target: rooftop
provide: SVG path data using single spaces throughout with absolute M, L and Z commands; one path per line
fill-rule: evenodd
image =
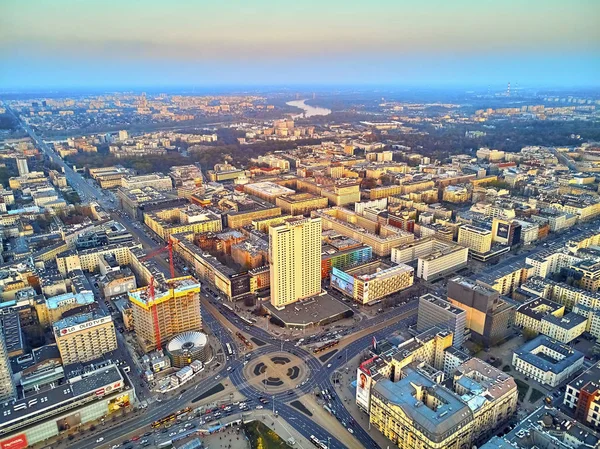
M 544 335 L 538 335 L 537 337 L 523 345 L 514 352 L 520 358 L 526 362 L 544 371 L 549 371 L 555 373 L 560 373 L 572 365 L 578 360 L 584 358 L 584 354 L 574 349 L 567 345 L 551 339 Z M 560 354 L 555 358 L 540 352 L 544 347 L 554 352 Z
M 561 328 L 567 330 L 572 329 L 586 322 L 587 322 L 587 318 L 574 312 L 570 312 L 562 317 L 557 317 L 552 315 L 548 315 L 543 318 L 543 320 Z
M 71 379 L 65 384 L 59 385 L 51 384 L 49 388 L 15 401 L 0 405 L 0 429 L 22 420 L 32 415 L 42 415 L 55 409 L 66 406 L 69 402 L 73 403 L 71 409 L 77 405 L 73 401 L 89 396 L 93 398 L 97 397 L 96 393 L 101 389 L 110 386 L 112 390 L 118 390 L 129 384 L 114 364 L 102 369 L 94 371 L 83 376 L 78 376 Z
M 373 390 L 374 395 L 384 400 L 390 405 L 398 407 L 408 416 L 412 419 L 415 426 L 424 433 L 434 442 L 442 442 L 449 433 L 454 433 L 456 429 L 473 420 L 473 413 L 466 403 L 454 393 L 446 388 L 435 383 L 426 376 L 417 370 L 408 368 L 406 377 L 397 382 L 386 379 L 381 380 L 374 385 Z M 428 396 L 435 398 L 433 402 Z

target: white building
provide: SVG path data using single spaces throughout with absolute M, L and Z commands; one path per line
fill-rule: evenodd
M 526 343 L 513 353 L 512 365 L 517 371 L 542 384 L 552 387 L 556 387 L 565 380 L 580 369 L 584 361 L 584 354 L 572 348 L 567 345 L 551 339 L 543 334 Z

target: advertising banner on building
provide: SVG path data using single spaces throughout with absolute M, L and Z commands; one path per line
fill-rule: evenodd
M 331 279 L 331 286 L 343 292 L 352 297 L 353 297 L 354 293 L 354 278 L 350 275 L 334 267 L 332 270 Z
M 370 374 L 364 371 L 359 367 L 357 370 L 357 379 L 356 396 L 356 400 L 357 404 L 365 409 L 365 410 L 369 410 L 370 400 L 371 378 Z
M 25 434 L 23 433 L 2 441 L 0 441 L 0 449 L 23 449 L 28 447 L 28 442 Z

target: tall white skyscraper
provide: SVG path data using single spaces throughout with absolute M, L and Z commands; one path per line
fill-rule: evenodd
M 3 332 L 0 332 L 0 402 L 4 402 L 12 399 L 16 397 L 16 390 L 14 382 L 12 378 L 12 372 L 4 337 Z
M 16 160 L 19 176 L 21 176 L 25 175 L 29 173 L 28 162 L 27 164 L 27 159 L 23 157 L 18 157 Z
M 307 218 L 299 216 L 287 219 L 283 224 L 269 227 L 269 249 L 270 271 L 271 305 L 280 309 L 301 299 L 310 297 L 319 294 L 321 290 L 321 242 L 322 226 L 320 218 Z

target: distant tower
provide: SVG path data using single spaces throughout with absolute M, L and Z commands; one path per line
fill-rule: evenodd
M 314 91 L 312 95 L 313 101 L 316 97 L 316 93 Z
M 510 96 L 510 82 L 508 82 L 506 94 L 509 98 Z

